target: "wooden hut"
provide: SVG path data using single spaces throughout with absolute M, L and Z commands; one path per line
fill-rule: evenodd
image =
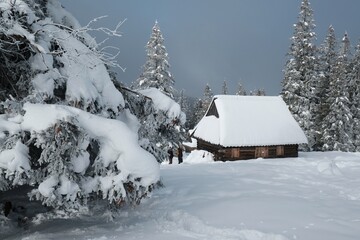
M 205 115 L 196 126 L 191 136 L 197 140 L 197 148 L 208 151 L 214 154 L 216 160 L 234 160 L 262 158 L 298 157 L 298 144 L 308 143 L 304 133 L 292 116 L 281 97 L 265 96 L 245 96 L 217 95 L 213 99 Z

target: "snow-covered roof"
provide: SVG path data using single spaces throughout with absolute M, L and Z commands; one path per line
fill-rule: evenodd
M 277 96 L 246 96 L 216 95 L 213 99 L 207 112 L 197 125 L 193 133 L 193 137 L 206 141 L 212 144 L 220 145 L 224 147 L 253 146 L 260 146 L 283 145 L 307 143 L 307 139 L 304 133 L 292 116 L 282 98 Z

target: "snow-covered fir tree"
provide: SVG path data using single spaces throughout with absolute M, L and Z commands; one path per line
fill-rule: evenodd
M 148 42 L 146 46 L 147 59 L 145 64 L 143 67 L 143 71 L 138 79 L 132 84 L 132 88 L 136 90 L 141 90 L 151 88 L 156 88 L 160 90 L 169 97 L 174 98 L 174 84 L 175 82 L 173 77 L 169 70 L 170 66 L 168 60 L 168 54 L 164 45 L 164 39 L 160 30 L 158 22 L 156 21 L 152 29 L 152 33 Z
M 294 32 L 290 49 L 288 54 L 289 58 L 284 69 L 284 78 L 282 84 L 282 90 L 281 94 L 294 117 L 304 131 L 307 137 L 309 142 L 308 146 L 304 146 L 304 150 L 308 150 L 312 148 L 315 143 L 315 134 L 313 128 L 313 112 L 316 108 L 316 99 L 314 99 L 314 92 L 317 75 L 317 62 L 315 44 L 314 46 L 315 34 L 314 30 L 315 26 L 313 16 L 313 11 L 310 6 L 309 0 L 302 0 L 298 21 L 294 26 Z
M 342 39 L 342 46 L 340 52 L 341 56 L 342 54 L 345 62 L 346 61 L 347 62 L 351 56 L 351 45 L 349 37 L 347 33 L 348 32 L 345 32 L 344 37 Z
M 352 104 L 351 103 L 349 91 L 349 70 L 350 42 L 346 33 L 342 41 L 342 46 L 339 55 L 336 60 L 332 74 L 332 80 L 329 87 L 330 90 L 327 104 L 329 105 L 329 112 L 323 121 L 323 127 L 324 131 L 323 133 L 324 151 L 354 151 L 355 149 L 353 131 L 353 114 L 351 111 Z
M 209 84 L 206 84 L 201 101 L 198 102 L 198 104 L 199 110 L 196 111 L 199 111 L 195 113 L 197 117 L 196 118 L 198 123 L 205 114 L 210 105 L 211 102 L 214 95 Z
M 209 84 L 206 84 L 203 95 L 203 105 L 204 103 L 203 109 L 206 111 L 208 108 L 214 95 L 211 88 Z
M 351 96 L 350 96 L 352 105 L 351 110 L 353 114 L 353 128 L 354 144 L 356 148 L 355 151 L 360 151 L 360 44 L 359 42 L 357 46 L 356 46 L 354 55 L 352 60 L 351 60 L 349 76 L 348 75 L 349 81 L 349 85 L 351 88 Z
M 193 104 L 192 111 L 189 120 L 189 129 L 193 129 L 197 124 L 203 116 L 203 100 L 200 98 L 197 98 Z
M 167 148 L 178 146 L 185 138 L 185 132 L 184 127 L 186 119 L 186 115 L 182 112 L 179 104 L 175 102 L 175 98 L 174 79 L 169 70 L 170 66 L 168 60 L 168 55 L 164 44 L 164 40 L 157 21 L 155 22 L 150 39 L 146 45 L 147 59 L 143 67 L 143 71 L 139 78 L 132 84 L 131 88 L 135 91 L 151 100 L 151 106 L 145 110 L 136 110 L 135 115 L 140 119 L 139 137 L 141 146 L 155 156 L 159 162 L 166 160 L 167 153 Z M 147 115 L 138 115 L 137 112 L 147 112 Z M 165 101 L 169 105 L 164 105 Z M 141 108 L 148 106 L 139 106 Z
M 190 118 L 191 124 L 191 128 L 195 127 L 198 122 L 202 119 L 206 112 L 209 106 L 214 95 L 208 83 L 206 86 L 205 86 L 202 98 L 198 98 L 194 103 L 193 107 L 193 111 Z
M 222 89 L 222 93 L 223 95 L 227 95 L 228 93 L 228 89 L 227 82 L 225 79 L 223 82 Z
M 18 186 L 27 185 L 32 186 L 31 197 L 55 208 L 74 209 L 86 206 L 87 202 L 98 197 L 113 205 L 125 202 L 135 204 L 150 193 L 159 178 L 159 167 L 154 157 L 139 146 L 136 132 L 138 121 L 126 108 L 123 96 L 114 86 L 108 70 L 109 61 L 103 53 L 97 50 L 98 45 L 87 33 L 89 26 L 82 28 L 76 19 L 62 7 L 57 0 L 42 1 L 38 0 L 3 0 L 0 9 L 0 54 L 2 58 L 0 65 L 1 79 L 0 106 L 0 158 L 2 162 L 0 166 L 0 190 L 5 191 Z M 108 32 L 116 33 L 111 28 Z
M 316 109 L 314 120 L 315 137 L 316 141 L 313 146 L 313 150 L 318 151 L 323 150 L 324 142 L 323 134 L 327 124 L 323 124 L 325 118 L 329 113 L 330 109 L 329 102 L 329 98 L 331 93 L 330 88 L 330 83 L 333 87 L 335 81 L 334 76 L 335 66 L 338 56 L 338 46 L 334 28 L 331 26 L 329 26 L 328 31 L 326 38 L 324 42 L 321 46 L 319 52 L 319 62 L 318 69 L 319 73 L 315 93 L 317 96 L 318 102 L 318 106 Z
M 342 62 L 343 62 L 342 67 L 342 71 L 344 71 L 344 81 L 348 88 L 347 90 L 349 99 L 351 102 L 353 101 L 352 96 L 354 95 L 353 90 L 354 90 L 353 86 L 350 85 L 350 78 L 351 70 L 353 67 L 352 55 L 351 48 L 351 43 L 348 35 L 346 31 L 342 39 L 342 45 L 340 50 L 340 54 Z
M 185 91 L 186 90 L 182 89 L 179 96 L 178 102 L 182 111 L 184 112 L 186 116 L 191 116 L 192 112 L 192 108 L 190 106 L 189 100 L 188 96 L 185 95 Z M 190 129 L 190 123 L 188 118 L 185 124 L 185 127 L 186 129 Z
M 182 110 L 183 108 L 183 110 L 187 108 L 188 102 L 187 104 L 187 99 L 184 93 L 184 91 L 186 90 L 182 89 L 179 94 L 177 101 L 181 108 Z
M 264 89 L 255 89 L 257 90 L 250 91 L 249 95 L 252 96 L 266 96 L 266 93 Z
M 236 94 L 236 95 L 245 96 L 247 95 L 246 91 L 242 84 L 239 82 L 238 84 L 238 88 Z

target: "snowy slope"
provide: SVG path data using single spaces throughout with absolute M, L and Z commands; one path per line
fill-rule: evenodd
M 311 153 L 301 154 L 299 158 L 243 161 L 236 162 L 191 164 L 187 163 L 180 165 L 162 165 L 161 174 L 165 187 L 153 193 L 152 198 L 147 200 L 140 206 L 133 208 L 124 207 L 112 222 L 107 222 L 109 215 L 100 211 L 96 217 L 88 216 L 75 219 L 63 219 L 47 222 L 43 221 L 38 225 L 34 225 L 25 231 L 18 231 L 10 237 L 0 237 L 2 239 L 92 239 L 101 240 L 112 239 L 181 240 L 192 239 L 215 240 L 272 240 L 295 239 L 316 240 L 320 239 L 333 240 L 354 240 L 360 237 L 360 154 L 331 152 L 333 153 Z

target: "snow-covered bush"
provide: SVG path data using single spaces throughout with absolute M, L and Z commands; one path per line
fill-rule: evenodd
M 57 0 L 0 0 L 0 54 L 2 58 L 0 64 L 0 191 L 4 191 L 20 185 L 30 185 L 34 189 L 28 194 L 31 198 L 40 200 L 46 205 L 64 209 L 77 208 L 86 205 L 87 201 L 97 196 L 108 200 L 112 205 L 126 202 L 137 203 L 150 192 L 159 179 L 159 166 L 154 157 L 139 146 L 137 133 L 138 127 L 138 120 L 126 110 L 123 96 L 116 88 L 109 74 L 108 65 L 112 63 L 98 49 L 97 43 L 86 32 L 88 28 L 81 28 L 77 20 L 64 10 Z

